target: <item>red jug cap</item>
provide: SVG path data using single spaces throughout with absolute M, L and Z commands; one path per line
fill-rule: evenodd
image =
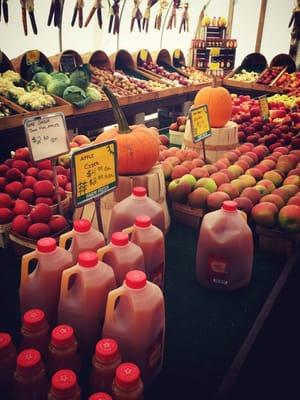
M 87 251 L 80 253 L 78 257 L 78 262 L 80 266 L 85 267 L 92 267 L 96 266 L 99 260 L 98 259 L 97 253 L 92 251 Z
M 63 324 L 56 327 L 52 330 L 51 338 L 51 342 L 56 346 L 61 347 L 63 347 L 71 345 L 74 341 L 75 340 L 74 331 L 72 327 L 68 325 Z
M 147 280 L 146 279 L 146 275 L 143 271 L 137 270 L 131 270 L 133 271 L 129 271 L 126 275 L 126 281 L 125 279 L 126 284 L 129 288 L 138 289 L 143 288 L 146 284 Z
M 23 320 L 24 326 L 29 329 L 32 328 L 38 328 L 44 323 L 45 319 L 45 314 L 42 310 L 38 309 L 32 309 L 24 313 Z
M 38 251 L 45 253 L 47 253 L 51 252 L 55 250 L 57 246 L 56 241 L 54 238 L 50 237 L 44 237 L 46 238 L 39 239 L 37 243 L 37 247 Z
M 103 392 L 100 392 L 96 393 L 90 396 L 88 400 L 112 400 L 112 397 L 108 394 Z
M 148 216 L 137 216 L 135 220 L 135 224 L 137 227 L 141 227 L 143 228 L 151 226 L 151 218 Z
M 36 370 L 38 366 L 39 368 L 41 361 L 41 356 L 39 351 L 35 349 L 24 349 L 17 357 L 17 367 L 24 373 L 33 374 Z
M 134 195 L 138 197 L 142 197 L 147 195 L 147 191 L 146 188 L 142 187 L 134 187 L 132 193 Z
M 137 384 L 139 382 L 140 376 L 140 371 L 137 365 L 136 365 L 132 363 L 122 363 L 117 367 L 116 372 L 116 384 L 121 388 L 127 389 L 134 388 Z
M 75 220 L 73 223 L 73 227 L 76 232 L 81 232 L 79 233 L 88 232 L 91 228 L 91 222 L 87 219 L 78 219 L 80 220 Z
M 72 395 L 72 393 L 76 387 L 77 383 L 77 379 L 76 374 L 71 370 L 67 369 L 63 369 L 58 371 L 53 375 L 51 380 L 52 388 L 53 391 L 58 394 L 63 394 L 64 396 L 69 395 L 67 394 Z
M 237 209 L 237 203 L 233 201 L 227 200 L 223 202 L 222 209 L 223 209 L 227 211 L 236 211 Z
M 129 239 L 128 234 L 121 232 L 116 232 L 112 234 L 111 241 L 112 244 L 118 246 L 123 246 L 128 244 L 129 243 Z
M 11 337 L 8 333 L 0 333 L 0 350 L 3 350 L 8 347 L 11 343 L 12 342 Z
M 103 339 L 97 342 L 96 347 L 96 357 L 100 359 L 101 360 L 110 361 L 115 359 L 117 354 L 118 354 L 118 345 L 116 341 L 112 339 L 106 338 Z

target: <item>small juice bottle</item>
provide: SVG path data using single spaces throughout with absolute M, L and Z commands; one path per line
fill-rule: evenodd
M 57 318 L 57 310 L 61 278 L 62 272 L 73 265 L 72 257 L 69 252 L 57 246 L 54 238 L 49 237 L 38 240 L 37 245 L 37 250 L 23 256 L 21 268 L 20 299 L 21 310 L 22 314 L 26 311 L 33 308 L 40 308 L 45 312 L 48 323 L 52 326 L 56 324 Z M 38 260 L 37 265 L 33 272 L 29 274 L 29 262 L 34 259 Z
M 106 263 L 111 266 L 114 272 L 117 286 L 121 286 L 127 274 L 130 270 L 134 270 L 138 269 L 144 271 L 144 257 L 142 249 L 138 246 L 130 241 L 127 233 L 119 232 L 115 232 L 111 238 L 111 242 L 106 246 L 98 250 L 98 257 Z
M 20 344 L 20 350 L 28 348 L 32 348 L 38 350 L 44 361 L 48 355 L 48 348 L 50 337 L 49 329 L 49 325 L 46 319 L 43 311 L 39 309 L 33 309 L 26 312 L 23 317 L 23 323 L 21 329 L 21 334 L 22 338 Z
M 71 370 L 67 369 L 63 369 L 54 373 L 51 380 L 51 386 L 48 395 L 48 400 L 80 400 L 81 396 L 81 391 L 79 386 L 77 382 L 77 377 L 75 373 Z
M 13 343 L 11 337 L 8 333 L 0 333 L 0 393 L 4 394 L 8 397 L 9 392 L 12 384 L 16 363 L 16 357 L 17 355 L 16 348 Z
M 64 234 L 60 236 L 60 240 L 59 245 L 64 248 L 66 247 L 66 242 L 70 239 L 72 239 L 71 244 L 69 251 L 72 255 L 73 259 L 73 266 L 77 263 L 78 256 L 81 252 L 88 251 L 92 251 L 96 252 L 97 250 L 105 245 L 105 240 L 103 234 L 92 227 L 91 222 L 87 219 L 80 219 L 73 222 L 73 230 Z
M 103 336 L 112 338 L 117 341 L 122 355 L 122 359 L 126 361 L 129 360 L 138 365 L 141 370 L 142 377 L 144 384 L 149 384 L 159 372 L 162 366 L 163 360 L 164 339 L 165 327 L 165 316 L 164 299 L 161 289 L 156 285 L 147 281 L 145 273 L 138 270 L 127 272 L 126 279 L 121 287 L 110 292 L 108 297 L 103 332 Z
M 95 393 L 88 398 L 88 400 L 112 400 L 112 398 L 109 394 L 102 392 L 97 392 L 99 393 Z
M 51 339 L 49 346 L 49 353 L 47 362 L 48 372 L 51 377 L 56 371 L 63 369 L 70 369 L 78 374 L 80 370 L 80 358 L 78 352 L 78 344 L 74 334 L 74 331 L 72 327 L 68 325 L 60 325 L 52 330 Z
M 106 338 L 99 341 L 96 346 L 96 350 L 92 362 L 92 370 L 90 376 L 90 393 L 101 391 L 111 393 L 111 389 L 113 380 L 115 375 L 116 368 L 121 364 L 121 356 L 119 351 L 117 342 L 112 339 L 106 339 Z
M 160 229 L 153 225 L 152 225 L 150 217 L 146 216 L 137 216 L 133 227 L 123 230 L 126 232 L 131 233 L 131 241 L 140 247 L 143 251 L 145 264 L 145 272 L 149 281 L 158 285 L 161 289 L 163 288 L 165 267 L 165 245 L 164 236 Z
M 199 282 L 204 286 L 208 288 L 222 290 L 234 290 L 247 286 L 251 278 L 253 258 L 253 240 L 252 233 L 243 214 L 237 209 L 237 204 L 233 201 L 224 201 L 222 208 L 205 215 L 202 222 L 197 246 L 196 263 L 196 275 Z
M 146 195 L 148 194 L 144 187 L 134 187 L 131 195 L 114 205 L 109 225 L 108 237 L 109 241 L 114 232 L 118 232 L 134 224 L 136 216 L 141 215 L 148 215 L 151 219 L 153 224 L 159 228 L 163 232 L 165 232 L 165 221 L 164 212 L 162 206 Z
M 112 385 L 112 389 L 113 395 L 114 400 L 143 400 L 143 391 L 144 387 L 140 377 L 140 371 L 137 365 L 130 363 L 124 363 L 118 366 L 116 371 L 116 375 Z
M 48 386 L 48 382 L 45 375 L 45 368 L 41 360 L 41 356 L 38 350 L 32 349 L 27 349 L 18 354 L 17 360 L 17 364 L 14 376 L 14 386 L 13 390 L 14 394 L 14 399 L 19 400 L 46 400 L 47 398 Z
M 108 293 L 116 287 L 114 272 L 110 266 L 98 260 L 97 252 L 87 251 L 80 254 L 78 258 L 78 264 L 63 273 L 61 285 L 61 293 L 58 312 L 59 324 L 67 324 L 73 327 L 78 341 L 80 354 L 84 357 L 89 357 L 92 353 L 97 341 L 101 336 Z

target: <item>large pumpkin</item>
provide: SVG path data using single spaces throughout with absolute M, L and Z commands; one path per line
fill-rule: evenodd
M 98 143 L 111 139 L 115 139 L 117 143 L 118 161 L 118 173 L 121 175 L 133 175 L 146 173 L 151 169 L 158 160 L 159 156 L 159 140 L 154 128 L 148 128 L 144 125 L 134 125 L 129 127 L 126 118 L 115 97 L 105 85 L 103 89 L 111 103 L 115 118 L 118 126 L 105 131 L 96 138 L 95 142 Z
M 204 104 L 207 104 L 208 108 L 210 124 L 212 128 L 219 128 L 224 126 L 228 122 L 231 117 L 232 113 L 232 102 L 230 94 L 226 88 L 220 87 L 212 88 L 214 87 L 205 87 L 200 90 L 195 97 L 194 101 L 194 105 L 197 106 Z

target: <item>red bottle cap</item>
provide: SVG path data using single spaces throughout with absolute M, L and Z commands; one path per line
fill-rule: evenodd
M 7 333 L 0 333 L 0 351 L 5 349 L 12 343 L 11 336 Z
M 129 243 L 129 239 L 128 234 L 121 232 L 116 232 L 112 234 L 111 241 L 112 244 L 118 246 L 123 246 L 128 244 Z
M 80 233 L 84 232 L 88 232 L 91 228 L 91 222 L 87 219 L 78 219 L 80 220 L 75 220 L 73 223 L 73 227 L 76 232 L 80 232 Z
M 138 197 L 142 197 L 147 195 L 147 191 L 146 188 L 142 187 L 134 187 L 132 193 L 134 195 Z
M 116 341 L 112 339 L 106 338 L 103 339 L 97 342 L 96 347 L 96 357 L 100 360 L 107 361 L 111 361 L 115 359 L 118 354 L 118 345 Z
M 145 228 L 151 226 L 151 218 L 147 216 L 137 216 L 135 220 L 135 224 L 138 228 L 139 227 Z
M 227 211 L 236 211 L 237 209 L 237 203 L 233 201 L 227 200 L 223 202 L 222 209 L 223 209 Z
M 75 340 L 74 331 L 72 327 L 68 325 L 59 325 L 52 330 L 51 339 L 51 343 L 56 346 L 59 347 L 66 347 L 73 344 Z
M 20 372 L 24 375 L 31 375 L 37 371 L 41 366 L 41 356 L 39 351 L 35 349 L 24 349 L 17 357 L 17 367 Z
M 71 370 L 67 369 L 63 369 L 58 371 L 52 376 L 51 383 L 51 388 L 56 395 L 70 396 L 73 394 L 74 390 L 76 390 L 77 383 L 77 379 L 76 374 Z
M 87 251 L 80 253 L 78 257 L 78 262 L 80 266 L 85 267 L 93 267 L 97 265 L 99 260 L 98 259 L 97 253 L 92 251 Z
M 96 393 L 90 396 L 88 400 L 112 400 L 112 397 L 110 395 L 103 392 L 100 392 Z
M 25 328 L 30 329 L 38 329 L 44 324 L 45 320 L 45 315 L 43 311 L 39 309 L 32 309 L 24 313 L 23 320 L 23 324 Z
M 125 279 L 126 285 L 130 288 L 135 289 L 139 289 L 144 287 L 145 286 L 147 281 L 146 279 L 146 275 L 143 271 L 137 270 L 131 270 L 133 271 L 129 271 L 126 275 L 126 281 Z
M 140 371 L 137 365 L 136 365 L 132 363 L 122 363 L 117 367 L 116 372 L 116 376 L 115 381 L 116 385 L 120 387 L 122 390 L 122 388 L 127 389 L 131 389 L 135 387 L 138 383 L 140 378 Z
M 45 253 L 47 253 L 51 252 L 55 250 L 57 246 L 56 241 L 54 238 L 48 237 L 44 237 L 46 238 L 39 239 L 37 243 L 37 247 L 38 251 Z

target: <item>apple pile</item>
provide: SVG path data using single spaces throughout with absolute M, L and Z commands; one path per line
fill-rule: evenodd
M 169 129 L 174 131 L 181 132 L 185 132 L 186 124 L 188 118 L 184 116 L 178 116 L 176 120 L 176 122 L 171 123 L 169 127 Z
M 242 69 L 239 73 L 235 73 L 230 79 L 243 82 L 254 82 L 258 79 L 259 75 L 260 74 L 254 71 L 248 71 L 244 69 Z
M 180 70 L 189 76 L 189 77 L 193 82 L 193 84 L 199 84 L 209 82 L 211 82 L 211 77 L 207 76 L 202 72 L 194 67 L 182 66 L 181 66 Z
M 284 88 L 284 92 L 290 96 L 299 96 L 300 94 L 300 74 L 299 72 L 295 72 L 291 73 L 286 72 L 276 81 L 276 86 L 282 87 Z
M 284 67 L 282 66 L 273 66 L 264 71 L 260 76 L 256 82 L 256 83 L 260 84 L 269 85 L 274 81 L 279 74 L 280 74 Z
M 143 68 L 149 71 L 161 76 L 161 77 L 170 81 L 173 81 L 179 85 L 187 86 L 188 85 L 192 83 L 194 83 L 189 79 L 188 79 L 176 72 L 169 72 L 162 66 L 160 66 L 152 62 L 149 63 L 145 62 L 142 65 Z

